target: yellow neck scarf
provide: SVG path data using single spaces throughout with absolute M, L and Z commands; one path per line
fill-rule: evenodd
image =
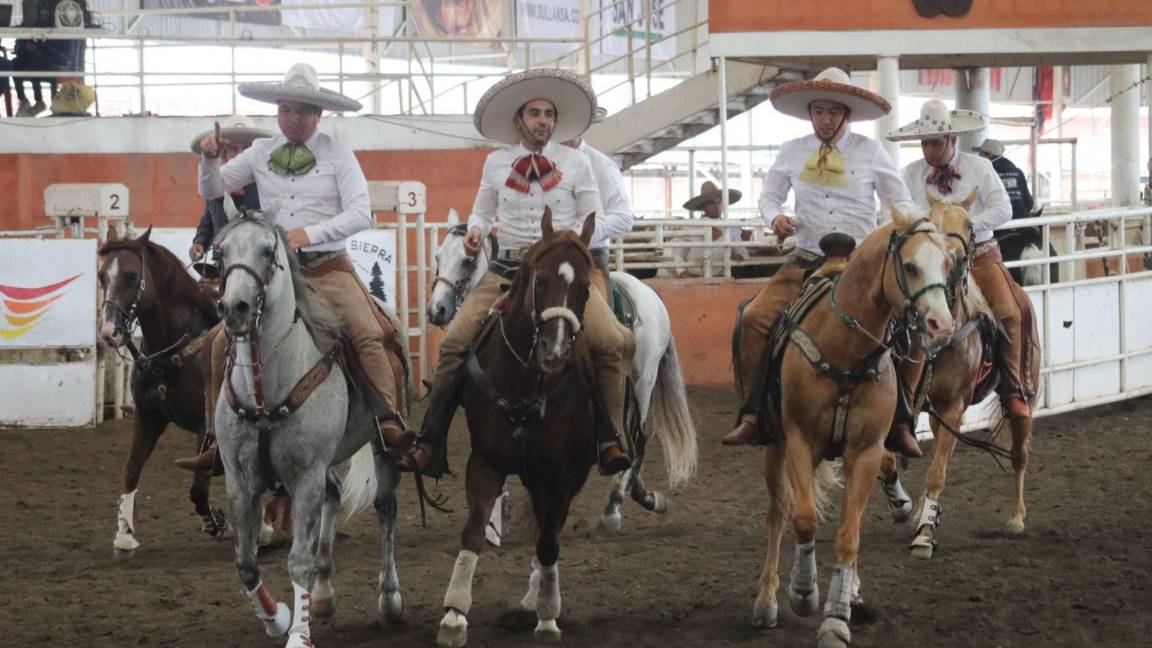
M 804 169 L 799 175 L 799 180 L 826 185 L 845 185 L 848 181 L 845 175 L 845 168 L 843 159 L 835 148 L 826 143 L 822 143 L 818 151 L 813 153 L 805 162 Z

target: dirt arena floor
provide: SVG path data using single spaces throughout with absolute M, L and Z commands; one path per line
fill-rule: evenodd
M 891 523 L 877 488 L 864 525 L 861 560 L 862 593 L 876 613 L 871 623 L 853 625 L 854 645 L 892 647 L 1145 646 L 1152 616 L 1152 476 L 1152 444 L 1148 435 L 1152 400 L 1147 398 L 1037 422 L 1028 494 L 1027 532 L 1017 537 L 1002 532 L 1010 506 L 1011 477 L 988 457 L 960 447 L 942 503 L 945 509 L 938 553 L 931 561 L 913 561 L 906 549 L 912 528 Z M 202 534 L 186 496 L 189 475 L 172 466 L 172 458 L 191 452 L 191 435 L 170 429 L 146 470 L 138 498 L 140 550 L 130 562 L 113 563 L 111 547 L 120 471 L 128 447 L 130 423 L 116 422 L 91 431 L 5 431 L 0 436 L 4 470 L 0 475 L 1 634 L 4 646 L 59 648 L 162 646 L 272 646 L 242 595 L 230 542 L 215 542 Z M 736 404 L 730 390 L 693 389 L 701 439 L 700 474 L 690 485 L 673 493 L 670 512 L 658 517 L 628 503 L 622 534 L 610 535 L 594 529 L 609 483 L 594 476 L 582 494 L 562 538 L 561 573 L 564 643 L 570 646 L 814 646 L 819 617 L 797 618 L 782 604 L 779 628 L 757 632 L 748 621 L 764 553 L 764 495 L 758 451 L 725 449 L 718 444 Z M 464 516 L 462 478 L 439 483 L 457 512 L 433 516 L 422 529 L 410 479 L 404 479 L 397 553 L 407 618 L 401 625 L 382 625 L 375 613 L 378 545 L 373 514 L 349 522 L 336 550 L 338 611 L 334 620 L 313 626 L 318 647 L 432 646 Z M 532 643 L 531 624 L 512 612 L 526 585 L 532 548 L 523 538 L 512 537 L 505 547 L 481 555 L 470 619 L 470 646 L 506 646 Z M 279 596 L 291 596 L 284 549 L 263 553 L 264 579 Z M 827 590 L 835 525 L 826 523 L 817 536 L 821 591 Z M 926 462 L 916 462 L 903 474 L 910 491 L 920 493 Z M 463 469 L 467 448 L 466 434 L 454 431 L 453 467 Z M 517 483 L 512 514 L 523 514 L 526 501 Z M 785 535 L 783 569 L 789 566 L 793 541 Z M 651 483 L 663 486 L 662 467 L 652 464 Z M 224 481 L 217 481 L 213 501 L 224 506 Z

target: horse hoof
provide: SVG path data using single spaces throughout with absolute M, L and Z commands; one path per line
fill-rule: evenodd
M 1025 529 L 1024 521 L 1021 519 L 1013 518 L 1006 524 L 1006 531 L 1011 534 L 1016 535 L 1022 534 Z
M 910 519 L 913 509 L 913 505 L 911 501 L 906 501 L 900 506 L 890 508 L 891 513 L 894 523 L 901 524 L 906 522 Z
M 653 506 L 651 511 L 658 514 L 666 513 L 668 509 L 668 501 L 666 496 L 661 492 L 653 491 Z
M 610 515 L 604 515 L 601 517 L 600 524 L 601 529 L 613 533 L 619 533 L 622 529 L 622 516 L 618 511 Z
M 399 590 L 390 592 L 384 592 L 380 594 L 378 602 L 378 608 L 381 615 L 387 622 L 394 623 L 400 622 L 403 618 L 404 614 L 404 607 L 401 594 Z
M 333 617 L 336 611 L 335 599 L 333 597 L 323 598 L 318 598 L 313 595 L 310 605 L 310 617 L 318 619 L 327 619 Z
M 818 632 L 818 648 L 845 648 L 850 644 L 851 638 L 851 633 L 847 623 L 839 618 L 829 617 L 824 620 Z
M 562 634 L 555 619 L 545 620 L 539 620 L 534 632 L 535 639 L 541 641 L 561 641 Z
M 467 622 L 466 617 L 455 610 L 448 610 L 442 620 L 439 629 L 437 636 L 437 645 L 446 648 L 460 648 L 465 645 L 467 638 Z
M 764 603 L 757 601 L 754 605 L 751 623 L 754 627 L 761 628 L 771 628 L 776 627 L 778 620 L 778 603 Z
M 933 558 L 934 548 L 931 543 L 925 543 L 923 544 L 913 544 L 910 548 L 911 556 L 918 559 L 929 559 Z
M 812 616 L 819 608 L 819 589 L 815 586 L 811 591 L 805 592 L 801 592 L 789 589 L 789 600 L 793 613 L 801 617 Z
M 278 602 L 275 616 L 264 621 L 266 634 L 270 637 L 277 638 L 286 634 L 291 626 L 292 616 L 292 612 L 284 602 Z
M 120 549 L 114 547 L 113 552 L 113 562 L 126 562 L 130 560 L 134 557 L 135 549 Z

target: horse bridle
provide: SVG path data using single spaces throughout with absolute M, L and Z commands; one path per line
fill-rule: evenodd
M 458 310 L 466 297 L 467 291 L 467 285 L 471 278 L 471 273 L 462 277 L 456 281 L 451 281 L 443 277 L 438 272 L 433 281 L 433 290 L 439 285 L 444 284 L 452 295 L 454 300 L 454 308 Z M 487 256 L 487 249 L 483 245 L 480 251 L 473 259 L 473 263 L 479 265 L 484 263 L 481 257 Z M 466 234 L 466 226 L 458 226 L 449 230 L 450 235 L 462 236 Z M 489 236 L 495 247 L 495 239 Z
M 136 252 L 140 262 L 141 271 L 140 278 L 136 294 L 127 309 L 116 302 L 106 298 L 101 305 L 102 310 L 105 306 L 111 305 L 123 319 L 123 326 L 114 327 L 115 332 L 123 333 L 126 339 L 130 341 L 131 337 L 131 332 L 135 327 L 138 317 L 138 308 L 146 287 L 147 266 L 144 259 L 144 254 L 142 250 Z M 134 359 L 139 351 L 133 353 Z M 130 352 L 134 348 L 130 346 Z
M 258 328 L 266 297 L 267 288 L 271 282 L 276 270 L 285 270 L 278 260 L 278 253 L 280 245 L 280 236 L 274 229 L 269 228 L 273 235 L 273 246 L 270 252 L 268 265 L 263 275 L 250 265 L 242 263 L 229 264 L 221 274 L 220 283 L 220 295 L 222 300 L 226 290 L 227 280 L 232 271 L 239 270 L 245 272 L 255 279 L 260 290 L 255 305 L 255 312 L 252 329 Z M 225 326 L 225 332 L 232 337 Z

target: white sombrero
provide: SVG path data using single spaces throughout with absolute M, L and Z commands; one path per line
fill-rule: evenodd
M 988 118 L 977 112 L 963 109 L 949 110 L 942 100 L 933 98 L 926 101 L 923 105 L 918 119 L 888 134 L 885 138 L 891 141 L 900 141 L 934 139 L 949 135 L 958 135 L 982 130 L 988 126 Z
M 248 117 L 241 115 L 234 115 L 222 123 L 220 132 L 221 138 L 225 139 L 241 148 L 247 148 L 255 139 L 273 137 L 274 133 L 268 130 L 255 128 Z M 201 153 L 200 141 L 214 133 L 214 129 L 210 129 L 199 134 L 193 139 L 190 145 L 191 151 L 197 155 Z
M 318 75 L 314 67 L 306 63 L 299 63 L 292 66 L 285 75 L 284 81 L 280 83 L 261 82 L 257 83 L 240 83 L 236 89 L 241 95 L 258 101 L 275 104 L 281 101 L 293 101 L 316 106 L 324 110 L 335 111 L 358 111 L 363 107 L 360 102 L 330 90 L 320 87 Z
M 478 102 L 474 114 L 474 126 L 485 138 L 505 143 L 517 143 L 521 137 L 513 123 L 514 114 L 525 104 L 535 99 L 544 99 L 553 103 L 557 110 L 557 120 L 551 140 L 557 142 L 565 142 L 583 134 L 591 124 L 597 105 L 595 93 L 583 77 L 565 70 L 540 68 L 528 70 L 507 77 L 488 90 Z
M 850 108 L 852 121 L 865 121 L 877 119 L 886 115 L 891 109 L 889 102 L 879 95 L 865 89 L 852 85 L 849 75 L 839 68 L 831 67 L 821 72 L 814 79 L 781 84 L 773 89 L 770 96 L 771 101 L 776 110 L 784 114 L 806 120 L 810 119 L 809 106 L 814 101 L 828 101 L 842 104 Z

